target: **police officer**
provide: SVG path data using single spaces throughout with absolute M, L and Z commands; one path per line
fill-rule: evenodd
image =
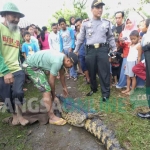
M 112 33 L 111 26 L 109 21 L 105 19 L 102 19 L 101 16 L 103 11 L 103 7 L 105 4 L 100 0 L 94 0 L 91 6 L 92 11 L 93 15 L 93 18 L 87 21 L 83 22 L 81 29 L 79 38 L 77 41 L 76 47 L 74 52 L 77 53 L 85 38 L 86 38 L 86 55 L 85 59 L 88 69 L 90 77 L 91 86 L 91 90 L 87 95 L 87 96 L 91 96 L 92 94 L 97 92 L 97 87 L 96 76 L 97 72 L 99 77 L 100 82 L 103 99 L 103 101 L 105 101 L 109 98 L 110 94 L 110 66 L 108 54 L 109 50 L 109 46 L 110 46 L 112 50 L 116 50 L 116 46 L 114 38 Z

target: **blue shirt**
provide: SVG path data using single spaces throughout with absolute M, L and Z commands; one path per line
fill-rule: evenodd
M 60 38 L 59 37 L 60 41 L 60 52 L 63 52 L 61 51 L 66 50 L 70 48 L 74 49 L 75 47 L 75 40 L 74 31 L 70 28 L 69 27 L 64 31 L 65 30 L 60 30 L 59 36 Z
M 25 43 L 27 42 L 23 43 L 22 48 L 22 52 L 26 54 L 26 56 L 31 55 L 36 52 L 38 51 L 38 49 L 35 44 L 31 42 L 32 43 Z

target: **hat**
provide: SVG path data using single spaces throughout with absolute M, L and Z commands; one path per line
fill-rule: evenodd
M 71 60 L 73 63 L 75 71 L 76 69 L 77 71 L 78 58 L 78 57 L 75 53 L 71 52 L 69 52 L 68 56 Z
M 96 7 L 100 5 L 106 5 L 101 1 L 103 0 L 94 0 L 91 6 L 92 7 Z
M 0 11 L 0 15 L 1 15 L 6 12 L 12 12 L 20 14 L 20 18 L 24 17 L 24 13 L 23 15 L 19 10 L 16 5 L 10 2 L 9 2 L 7 3 L 3 6 L 3 7 L 2 11 Z

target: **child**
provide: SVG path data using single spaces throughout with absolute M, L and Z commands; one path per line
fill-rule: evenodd
M 71 28 L 67 27 L 66 22 L 67 21 L 63 18 L 60 18 L 58 21 L 58 23 L 61 28 L 60 32 L 59 32 L 60 48 L 60 52 L 64 52 L 67 56 L 69 53 L 69 52 L 73 52 L 73 51 L 75 47 L 75 37 L 74 32 Z M 76 69 L 78 68 L 73 67 L 71 68 L 70 69 L 70 75 L 68 79 L 73 78 L 75 82 L 77 79 L 77 74 Z
M 35 44 L 31 42 L 30 43 L 31 36 L 29 32 L 25 32 L 24 34 L 24 38 L 25 42 L 23 43 L 22 48 L 23 55 L 26 61 L 27 56 L 30 55 L 31 55 L 38 51 L 38 50 Z
M 129 95 L 133 93 L 136 86 L 136 77 L 132 70 L 132 68 L 137 64 L 137 60 L 139 63 L 141 58 L 140 57 L 139 55 L 138 57 L 138 51 L 142 50 L 141 49 L 141 47 L 139 41 L 139 32 L 137 30 L 133 30 L 130 34 L 130 36 L 131 44 L 129 49 L 129 53 L 127 57 L 127 62 L 125 68 L 125 75 L 127 75 L 127 89 L 121 92 L 128 95 Z M 132 89 L 130 89 L 131 81 L 132 83 Z
M 133 68 L 133 72 L 139 77 L 144 80 L 146 80 L 146 66 L 145 59 L 143 60 L 135 66 Z M 147 20 L 144 20 L 140 27 L 141 32 L 143 35 L 144 36 L 147 32 L 150 22 L 150 19 L 145 19 Z M 143 51 L 144 52 L 141 48 L 141 52 L 140 52 L 137 54 L 142 55 Z
M 122 48 L 120 48 L 119 44 L 119 40 L 116 38 L 115 40 L 117 48 L 117 50 L 116 57 L 112 58 L 111 59 L 112 73 L 113 79 L 114 77 L 114 82 L 113 86 L 116 86 L 118 81 L 117 82 L 117 77 L 119 77 L 120 73 L 120 68 L 122 59 L 121 55 L 123 52 Z

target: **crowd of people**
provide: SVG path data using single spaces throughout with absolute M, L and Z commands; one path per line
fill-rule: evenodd
M 102 101 L 105 102 L 109 101 L 111 87 L 122 88 L 126 87 L 126 90 L 121 90 L 122 94 L 129 95 L 133 94 L 136 87 L 144 87 L 146 82 L 146 92 L 150 108 L 149 94 L 150 94 L 149 86 L 150 70 L 150 64 L 149 60 L 150 48 L 149 44 L 145 44 L 144 40 L 147 39 L 147 35 L 150 19 L 146 19 L 137 24 L 135 18 L 129 16 L 124 22 L 124 12 L 120 11 L 115 13 L 116 24 L 112 26 L 110 21 L 101 18 L 103 10 L 104 3 L 98 0 L 94 0 L 91 7 L 93 18 L 84 20 L 80 18 L 70 17 L 70 25 L 67 25 L 65 18 L 59 18 L 58 22 L 52 23 L 50 33 L 45 25 L 42 29 L 33 24 L 24 28 L 19 28 L 18 23 L 20 18 L 24 17 L 15 4 L 9 2 L 5 4 L 0 14 L 4 18 L 4 22 L 0 24 L 0 97 L 5 103 L 8 108 L 8 110 L 13 116 L 12 124 L 16 125 L 20 124 L 25 125 L 29 123 L 22 115 L 22 108 L 24 93 L 27 89 L 22 88 L 26 82 L 31 82 L 42 92 L 43 100 L 47 110 L 50 124 L 63 125 L 67 122 L 64 119 L 57 117 L 52 110 L 52 102 L 58 102 L 55 93 L 55 83 L 56 79 L 59 79 L 63 88 L 64 96 L 68 96 L 68 90 L 64 79 L 77 81 L 79 74 L 85 75 L 86 83 L 90 85 L 91 89 L 87 96 L 92 96 L 92 94 L 98 92 L 97 75 L 98 74 L 102 96 Z M 150 118 L 150 114 L 149 112 L 145 114 L 139 112 L 137 116 L 144 118 Z

